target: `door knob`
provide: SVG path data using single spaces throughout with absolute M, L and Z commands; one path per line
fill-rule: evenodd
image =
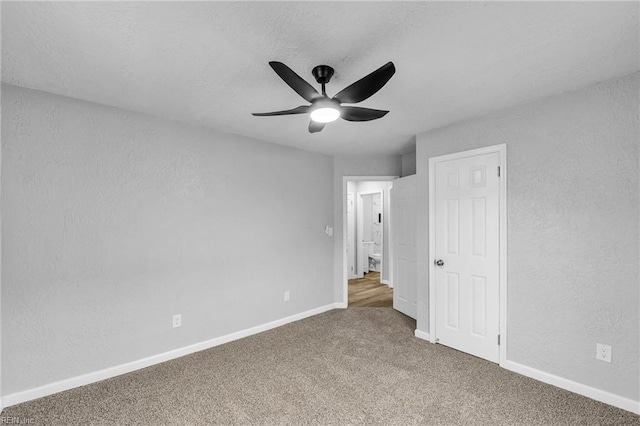
M 439 259 L 435 260 L 434 261 L 434 265 L 439 266 L 443 266 L 444 264 L 443 260 Z

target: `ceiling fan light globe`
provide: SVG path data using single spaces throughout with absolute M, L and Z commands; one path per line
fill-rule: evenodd
M 310 118 L 314 121 L 320 123 L 327 123 L 332 122 L 336 120 L 340 117 L 340 112 L 338 109 L 330 107 L 321 107 L 323 108 L 318 108 L 314 110 L 310 113 Z

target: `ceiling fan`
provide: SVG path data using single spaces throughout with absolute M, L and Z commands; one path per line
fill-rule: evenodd
M 276 73 L 295 91 L 312 105 L 304 105 L 288 110 L 263 113 L 251 113 L 255 116 L 271 116 L 301 114 L 309 113 L 311 120 L 309 126 L 309 133 L 315 133 L 321 131 L 327 123 L 337 120 L 339 117 L 348 121 L 368 121 L 381 118 L 390 111 L 351 106 L 343 106 L 342 103 L 358 103 L 370 97 L 385 85 L 395 72 L 395 67 L 393 63 L 389 62 L 341 91 L 332 98 L 327 97 L 325 86 L 330 80 L 334 73 L 334 69 L 327 65 L 319 65 L 313 68 L 312 74 L 322 88 L 322 94 L 282 62 L 272 61 L 268 63 Z

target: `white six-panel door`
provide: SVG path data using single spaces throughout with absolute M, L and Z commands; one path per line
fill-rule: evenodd
M 393 261 L 393 275 L 392 279 L 393 289 L 393 308 L 416 320 L 417 314 L 417 249 L 416 180 L 416 175 L 394 180 L 390 195 L 391 230 L 390 235 L 392 241 Z
M 435 327 L 437 342 L 494 362 L 499 362 L 500 297 L 499 276 L 500 271 L 499 254 L 500 229 L 499 218 L 500 187 L 498 173 L 500 154 L 496 152 L 435 163 L 435 251 L 434 255 Z

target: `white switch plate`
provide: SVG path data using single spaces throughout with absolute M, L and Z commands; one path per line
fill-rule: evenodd
M 181 314 L 175 314 L 177 315 L 173 315 L 173 328 L 176 328 L 181 326 Z
M 290 300 L 290 293 L 289 291 L 285 291 L 284 294 L 284 301 L 286 302 Z
M 612 347 L 608 345 L 597 343 L 596 354 L 596 359 L 606 362 L 611 363 L 612 353 Z

